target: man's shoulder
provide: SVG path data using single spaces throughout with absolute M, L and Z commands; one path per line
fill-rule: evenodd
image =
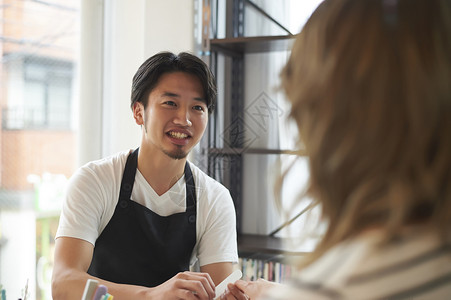
M 107 169 L 111 168 L 116 169 L 114 168 L 119 168 L 123 169 L 125 167 L 125 163 L 128 156 L 130 152 L 130 150 L 126 150 L 124 151 L 118 152 L 100 159 L 91 161 L 82 166 L 81 169 L 85 169 L 98 170 L 107 168 Z
M 100 159 L 91 161 L 87 163 L 82 166 L 76 171 L 72 177 L 79 178 L 86 178 L 86 180 L 90 180 L 88 178 L 99 180 L 109 180 L 122 174 L 125 164 L 127 158 L 130 150 L 126 150 L 114 154 Z

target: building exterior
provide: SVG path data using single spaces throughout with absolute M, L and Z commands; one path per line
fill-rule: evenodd
M 58 222 L 58 217 L 65 183 L 76 167 L 76 129 L 77 69 L 79 34 L 79 14 L 80 0 L 0 0 L 0 163 L 0 284 L 6 291 L 7 297 L 12 299 L 24 298 L 23 293 L 27 285 L 28 295 L 27 299 L 51 299 L 50 288 L 50 280 L 52 265 L 54 236 Z
M 69 175 L 73 172 L 75 153 L 75 141 L 73 117 L 75 93 L 74 94 L 78 33 L 78 0 L 41 1 L 21 0 L 1 0 L 2 20 L 0 34 L 2 41 L 0 53 L 2 59 L 0 92 L 1 118 L 0 150 L 1 168 L 0 186 L 2 190 L 13 191 L 23 191 L 33 189 L 32 184 L 26 179 L 29 174 L 41 175 L 45 172 Z

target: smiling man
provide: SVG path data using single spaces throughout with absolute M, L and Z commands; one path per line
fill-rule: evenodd
M 131 101 L 134 119 L 143 132 L 139 149 L 125 151 L 104 159 L 87 164 L 78 170 L 70 180 L 56 238 L 55 263 L 53 272 L 52 291 L 54 299 L 80 299 L 87 279 L 92 277 L 107 286 L 109 293 L 118 299 L 213 299 L 215 286 L 232 272 L 233 264 L 237 259 L 235 212 L 229 191 L 186 159 L 187 155 L 200 140 L 206 128 L 209 114 L 214 110 L 216 95 L 216 86 L 210 70 L 200 59 L 188 53 L 175 54 L 167 52 L 162 52 L 151 57 L 141 65 L 133 79 Z M 197 260 L 200 266 L 200 272 L 190 272 L 189 267 Z

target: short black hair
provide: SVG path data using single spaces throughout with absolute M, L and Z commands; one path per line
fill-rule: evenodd
M 209 113 L 211 114 L 214 110 L 216 102 L 217 89 L 214 76 L 207 65 L 199 58 L 194 55 L 187 52 L 182 52 L 177 55 L 171 52 L 160 52 L 147 59 L 138 69 L 133 78 L 131 96 L 131 108 L 137 102 L 143 103 L 144 108 L 147 106 L 148 96 L 158 83 L 160 77 L 165 73 L 180 72 L 185 72 L 194 75 L 200 80 L 204 94 Z

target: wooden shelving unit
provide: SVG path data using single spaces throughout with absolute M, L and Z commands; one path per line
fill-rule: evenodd
M 262 154 L 266 155 L 275 154 L 279 155 L 283 154 L 294 155 L 304 155 L 306 151 L 302 150 L 297 151 L 293 150 L 274 149 L 258 148 L 209 148 L 208 151 L 209 154 L 233 155 L 254 154 Z
M 215 51 L 222 52 L 226 54 L 247 53 L 259 53 L 275 51 L 284 51 L 291 48 L 293 42 L 295 37 L 294 35 L 284 35 L 282 36 L 267 36 L 245 37 L 240 37 L 220 39 L 211 39 L 210 42 L 211 51 Z
M 243 19 L 237 15 L 243 14 L 244 6 L 250 1 L 242 0 L 232 0 L 226 2 L 226 38 L 211 38 L 204 34 L 209 32 L 203 24 L 203 51 L 210 60 L 210 67 L 216 71 L 216 63 L 215 58 L 218 53 L 231 59 L 227 68 L 229 81 L 229 88 L 226 92 L 228 98 L 224 100 L 230 105 L 228 113 L 220 112 L 233 117 L 242 112 L 244 107 L 243 92 L 243 70 L 245 54 L 256 53 L 266 53 L 280 51 L 288 51 L 292 46 L 296 36 L 292 34 L 260 36 L 243 36 Z M 217 172 L 214 168 L 217 160 L 226 157 L 233 157 L 233 164 L 229 173 L 222 177 L 227 179 L 222 182 L 230 191 L 234 200 L 238 218 L 237 222 L 239 230 L 241 203 L 241 190 L 242 180 L 241 176 L 242 170 L 241 160 L 243 155 L 249 154 L 258 155 L 281 155 L 285 154 L 294 155 L 304 155 L 306 152 L 284 149 L 246 148 L 229 140 L 228 147 L 220 148 L 216 146 L 215 127 L 211 127 L 207 141 L 201 142 L 202 152 L 209 165 L 208 174 L 214 177 Z M 238 249 L 241 256 L 250 257 L 255 257 L 259 259 L 282 261 L 285 255 L 302 255 L 306 253 L 295 252 L 284 248 L 284 240 L 273 236 L 242 234 L 238 232 Z M 214 126 L 215 119 L 209 121 L 209 126 Z M 209 19 L 206 24 L 211 24 Z M 213 11 L 210 15 L 216 15 Z M 255 7 L 255 3 L 250 4 Z M 217 28 L 217 24 L 213 27 Z

